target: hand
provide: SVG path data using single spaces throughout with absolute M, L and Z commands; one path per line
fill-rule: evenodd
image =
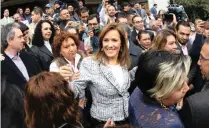
M 59 25 L 54 25 L 55 31 L 56 29 L 56 34 L 60 34 L 61 30 L 60 32 L 60 28 Z
M 79 29 L 79 33 L 85 31 L 85 26 L 80 26 Z
M 114 128 L 115 126 L 115 124 L 113 120 L 109 119 L 108 119 L 104 126 L 104 128 Z
M 80 106 L 83 110 L 84 108 L 84 107 L 86 100 L 85 98 L 81 98 L 83 99 L 79 99 L 79 108 Z
M 172 23 L 176 25 L 177 23 L 176 15 L 172 13 L 169 13 L 173 15 L 173 19 Z
M 74 22 L 72 21 L 68 21 L 65 27 L 66 28 L 68 26 L 72 26 L 70 25 Z
M 106 10 L 112 5 L 108 4 L 107 4 L 105 8 L 106 8 Z
M 48 20 L 51 21 L 53 21 L 53 18 L 50 16 L 48 16 Z
M 91 30 L 89 30 L 88 33 L 88 37 L 93 37 L 94 36 L 94 32 Z
M 107 2 L 105 2 L 109 0 L 103 0 L 102 0 L 102 4 L 104 8 L 107 4 Z
M 186 83 L 188 84 L 189 90 L 192 90 L 194 88 L 193 84 L 189 84 L 189 78 L 187 76 Z
M 61 66 L 59 69 L 59 74 L 60 72 L 61 76 L 63 76 L 65 80 L 70 81 L 72 80 L 72 70 L 71 70 L 69 65 L 64 65 L 66 66 Z
M 77 72 L 73 75 L 72 80 L 77 80 L 79 78 L 80 74 L 80 72 Z
M 87 56 L 90 55 L 93 51 L 93 47 L 92 46 L 88 46 L 86 52 Z
M 0 61 L 1 61 L 5 60 L 5 56 L 4 58 L 3 54 L 0 54 Z
M 197 22 L 196 26 L 197 30 L 199 30 L 202 34 L 204 30 L 204 21 L 200 21 L 198 22 Z

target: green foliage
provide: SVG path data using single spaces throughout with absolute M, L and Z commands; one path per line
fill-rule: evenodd
M 190 20 L 194 20 L 196 18 L 200 18 L 204 20 L 207 20 L 209 17 L 209 0 L 175 0 L 175 3 L 181 5 L 183 5 L 186 12 Z

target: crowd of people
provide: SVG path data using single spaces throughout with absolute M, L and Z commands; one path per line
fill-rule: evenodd
M 178 20 L 175 14 L 170 14 L 173 16 L 172 21 L 168 21 L 164 16 L 165 11 L 161 10 L 157 11 L 157 3 L 149 10 L 144 9 L 139 2 L 129 3 L 125 2 L 121 5 L 109 0 L 103 0 L 94 14 L 89 14 L 89 9 L 84 5 L 82 0 L 78 0 L 79 7 L 74 9 L 73 5 L 65 4 L 56 0 L 54 4 L 48 3 L 43 10 L 41 7 L 27 8 L 18 8 L 16 13 L 11 18 L 9 15 L 9 9 L 4 9 L 4 17 L 0 20 L 1 32 L 1 127 L 20 127 L 37 128 L 41 127 L 56 128 L 85 128 L 89 127 L 98 128 L 118 127 L 122 128 L 137 127 L 152 127 L 163 128 L 167 127 L 171 128 L 178 127 L 209 127 L 209 21 L 204 21 L 198 18 L 191 22 L 187 17 L 185 20 Z

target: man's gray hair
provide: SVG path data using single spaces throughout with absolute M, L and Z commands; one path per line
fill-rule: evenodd
M 20 28 L 19 24 L 17 23 L 10 23 L 4 26 L 1 26 L 1 41 L 2 51 L 3 51 L 7 48 L 8 44 L 7 40 L 8 41 L 9 40 L 13 40 L 15 35 L 14 27 L 15 28 Z

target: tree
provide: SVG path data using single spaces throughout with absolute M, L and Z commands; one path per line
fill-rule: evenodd
M 175 4 L 183 5 L 186 12 L 190 20 L 192 20 L 192 21 L 196 19 L 196 18 L 200 18 L 204 20 L 207 20 L 209 17 L 209 0 L 175 0 Z

